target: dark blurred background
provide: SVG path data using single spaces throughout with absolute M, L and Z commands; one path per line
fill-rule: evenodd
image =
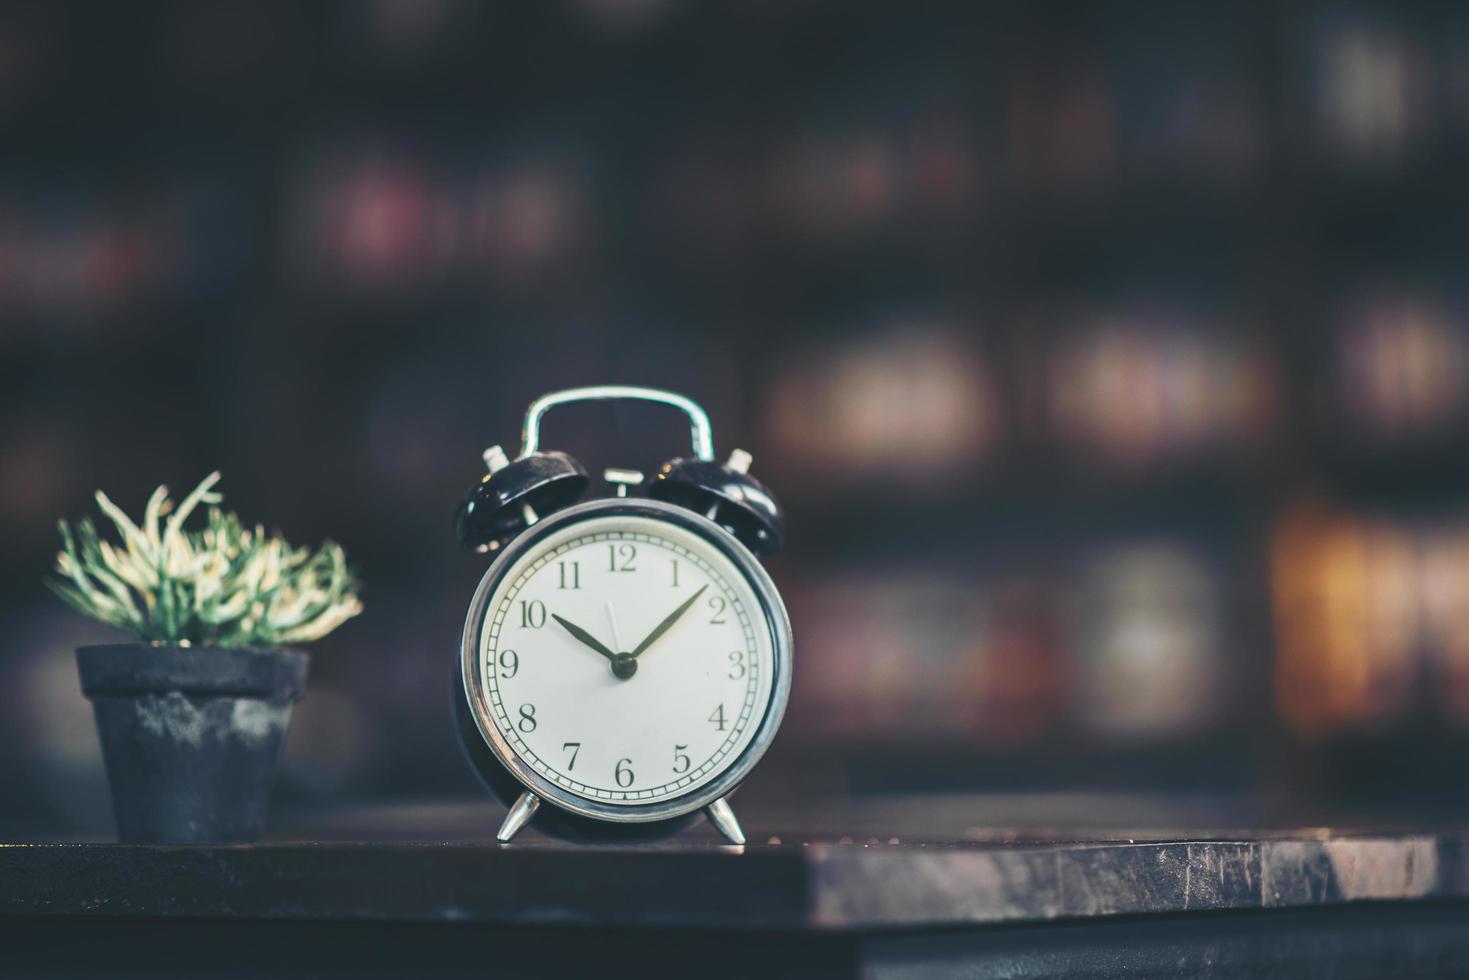
M 1295 820 L 1469 815 L 1463 763 L 1469 744 L 1469 321 L 1462 272 L 1469 254 L 1469 7 L 1271 3 L 963 3 L 372 0 L 315 5 L 212 2 L 3 5 L 0 22 L 0 831 L 59 835 L 105 833 L 111 822 L 90 708 L 79 692 L 71 648 L 118 634 L 80 619 L 39 587 L 57 546 L 54 518 L 84 513 L 99 486 L 134 513 L 160 481 L 181 493 L 219 467 L 228 506 L 302 541 L 341 540 L 365 577 L 367 612 L 314 649 L 312 685 L 294 720 L 277 798 L 283 812 L 328 804 L 479 798 L 449 726 L 448 680 L 466 607 L 484 560 L 457 553 L 449 518 L 492 442 L 515 449 L 525 404 L 547 390 L 602 381 L 659 385 L 689 394 L 709 408 L 720 453 L 742 446 L 788 508 L 789 547 L 771 563 L 797 628 L 796 688 L 785 729 L 746 791 L 757 802 L 967 792 L 1136 793 L 1140 798 L 1249 801 L 1248 811 Z M 554 414 L 544 437 L 589 465 L 653 466 L 688 449 L 686 425 L 657 410 L 589 408 Z

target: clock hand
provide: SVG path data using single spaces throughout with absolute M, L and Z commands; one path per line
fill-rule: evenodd
M 605 605 L 605 608 L 614 645 L 619 650 L 624 649 L 620 639 L 620 633 L 618 627 L 612 602 L 608 600 Z
M 653 629 L 651 633 L 629 654 L 635 658 L 647 649 L 660 637 L 677 622 L 680 618 L 708 587 L 707 584 L 702 586 Z
M 609 649 L 585 630 L 564 618 L 553 613 L 552 616 L 571 636 L 610 660 L 616 656 L 614 652 Z

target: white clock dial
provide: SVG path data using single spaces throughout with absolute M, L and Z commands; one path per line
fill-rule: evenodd
M 511 750 L 536 773 L 570 793 L 606 804 L 637 806 L 684 796 L 720 776 L 750 744 L 770 703 L 775 672 L 770 626 L 755 591 L 736 565 L 704 537 L 670 523 L 636 515 L 593 517 L 558 529 L 536 543 L 507 569 L 492 593 L 479 627 L 478 665 L 487 715 Z

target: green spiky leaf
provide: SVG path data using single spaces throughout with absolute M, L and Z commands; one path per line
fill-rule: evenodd
M 76 609 L 103 622 L 129 629 L 148 642 L 235 647 L 271 647 L 317 640 L 362 611 L 357 581 L 340 546 L 328 540 L 315 550 L 295 547 L 259 526 L 247 529 L 235 514 L 219 510 L 218 472 L 208 475 L 176 508 L 162 486 L 149 498 L 142 523 L 135 523 L 100 490 L 96 495 L 99 508 L 117 529 L 117 543 L 104 540 L 90 518 L 57 522 L 63 544 L 47 587 Z M 188 530 L 184 524 L 201 505 L 207 506 L 202 529 Z

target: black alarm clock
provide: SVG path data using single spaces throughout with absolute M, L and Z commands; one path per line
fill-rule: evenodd
M 529 405 L 520 455 L 512 462 L 498 445 L 483 453 L 489 471 L 460 505 L 456 524 L 461 547 L 494 556 L 471 601 L 455 673 L 457 726 L 471 765 L 510 810 L 496 837 L 507 843 L 534 817 L 542 830 L 573 837 L 638 836 L 672 833 L 703 814 L 733 844 L 745 839 L 727 799 L 763 756 L 783 718 L 791 683 L 792 634 L 782 597 L 757 558 L 780 547 L 784 521 L 774 496 L 748 472 L 751 456 L 737 449 L 723 463 L 716 461 L 708 416 L 694 401 L 675 393 L 630 386 L 598 386 L 550 393 Z M 691 420 L 692 456 L 662 464 L 641 495 L 642 474 L 625 468 L 604 471 L 614 495 L 583 501 L 591 479 L 569 454 L 540 449 L 540 419 L 556 405 L 607 399 L 640 399 L 680 408 Z

